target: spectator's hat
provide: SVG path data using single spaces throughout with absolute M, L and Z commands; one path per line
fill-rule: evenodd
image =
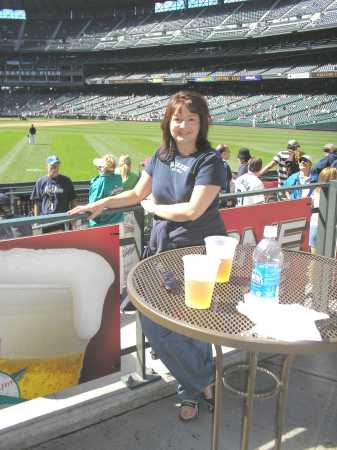
M 323 151 L 327 153 L 332 153 L 337 152 L 337 146 L 335 144 L 329 143 L 327 144 L 325 144 L 323 148 Z
M 312 164 L 312 160 L 310 156 L 311 155 L 303 154 L 305 155 L 301 155 L 299 159 L 299 161 L 304 160 L 307 162 L 311 162 L 309 163 Z
M 250 150 L 247 148 L 243 147 L 242 149 L 241 147 L 238 153 L 237 157 L 242 160 L 247 161 L 251 159 Z
M 289 140 L 288 143 L 288 148 L 296 149 L 297 148 L 301 147 L 298 141 L 291 139 L 293 140 Z
M 93 164 L 97 167 L 102 167 L 106 169 L 108 171 L 114 171 L 116 167 L 116 160 L 114 156 L 109 154 L 108 154 L 100 158 L 96 158 L 93 160 Z
M 0 206 L 6 206 L 10 204 L 10 199 L 8 195 L 4 193 L 0 193 Z
M 60 160 L 58 156 L 54 155 L 52 155 L 48 157 L 46 162 L 47 162 L 48 165 L 51 165 L 60 164 Z

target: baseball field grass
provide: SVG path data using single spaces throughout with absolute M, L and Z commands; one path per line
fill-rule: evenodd
M 27 136 L 30 122 L 25 122 L 5 119 L 0 121 L 0 184 L 35 181 L 39 177 L 45 173 L 45 161 L 48 155 L 54 154 L 58 155 L 61 161 L 61 172 L 71 177 L 74 181 L 88 180 L 97 174 L 92 162 L 94 158 L 110 152 L 117 157 L 122 154 L 129 154 L 133 161 L 133 171 L 138 172 L 139 163 L 154 152 L 160 143 L 161 135 L 159 123 L 113 122 L 105 122 L 65 120 L 38 120 L 34 121 L 37 132 L 35 145 L 28 144 Z M 264 164 L 268 163 L 276 152 L 285 148 L 289 138 L 298 140 L 303 151 L 311 156 L 314 162 L 323 156 L 322 146 L 327 143 L 336 141 L 336 132 L 278 129 L 246 128 L 214 125 L 210 129 L 209 139 L 214 147 L 221 143 L 229 144 L 231 151 L 231 158 L 230 163 L 233 170 L 237 170 L 238 164 L 236 157 L 238 149 L 243 146 L 249 148 L 253 156 L 261 157 Z

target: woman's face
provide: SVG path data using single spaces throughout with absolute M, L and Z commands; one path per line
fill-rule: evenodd
M 299 167 L 302 172 L 306 174 L 308 174 L 311 168 L 311 166 L 310 162 L 304 159 L 300 159 L 299 163 Z
M 170 126 L 170 131 L 172 136 L 176 143 L 178 148 L 186 146 L 194 151 L 200 128 L 200 119 L 198 114 L 190 112 L 186 106 L 182 104 L 181 108 L 180 106 L 171 117 Z

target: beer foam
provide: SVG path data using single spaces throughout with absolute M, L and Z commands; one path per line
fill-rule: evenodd
M 99 254 L 85 250 L 77 249 L 32 249 L 16 248 L 8 250 L 0 250 L 0 286 L 16 285 L 14 287 L 25 289 L 29 286 L 36 286 L 54 285 L 70 287 L 72 293 L 73 313 L 73 326 L 79 338 L 88 340 L 96 334 L 100 327 L 101 323 L 104 301 L 109 288 L 115 279 L 114 272 L 108 262 Z M 1 298 L 0 309 L 2 300 L 7 301 Z

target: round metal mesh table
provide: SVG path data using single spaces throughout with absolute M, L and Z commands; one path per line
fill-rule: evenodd
M 198 310 L 187 307 L 184 301 L 184 281 L 182 256 L 189 254 L 206 252 L 204 246 L 190 247 L 168 251 L 141 261 L 130 272 L 128 278 L 128 293 L 132 301 L 143 314 L 166 328 L 193 338 L 207 341 L 215 345 L 216 357 L 215 406 L 213 425 L 212 450 L 220 450 L 220 426 L 223 366 L 221 345 L 248 350 L 248 378 L 242 426 L 241 450 L 249 450 L 249 435 L 252 425 L 253 403 L 258 365 L 257 352 L 285 354 L 280 377 L 275 424 L 275 450 L 280 450 L 287 393 L 288 389 L 289 369 L 294 355 L 298 353 L 312 353 L 326 351 L 337 351 L 337 260 L 295 251 L 283 250 L 284 260 L 281 277 L 280 292 L 280 303 L 289 304 L 296 303 L 317 311 L 327 313 L 330 318 L 315 322 L 322 337 L 322 341 L 306 341 L 288 342 L 251 335 L 250 331 L 254 325 L 248 318 L 237 311 L 236 307 L 249 290 L 252 267 L 252 258 L 254 247 L 238 245 L 236 251 L 229 283 L 216 284 L 213 294 L 211 307 L 206 310 Z M 173 273 L 178 285 L 177 293 L 168 291 L 162 286 L 158 271 L 158 266 Z
M 254 351 L 282 353 L 303 353 L 319 351 L 337 351 L 337 260 L 295 251 L 284 251 L 284 261 L 280 289 L 280 303 L 297 303 L 320 312 L 326 312 L 331 318 L 316 322 L 322 337 L 322 341 L 285 342 L 272 339 L 267 339 L 249 335 L 249 331 L 254 324 L 245 316 L 235 310 L 238 303 L 249 290 L 252 267 L 252 256 L 254 247 L 238 245 L 234 260 L 231 277 L 228 283 L 216 284 L 213 295 L 211 307 L 206 310 L 196 310 L 185 306 L 184 297 L 183 263 L 182 256 L 195 253 L 204 253 L 206 249 L 202 246 L 190 247 L 168 251 L 142 261 L 130 272 L 128 280 L 128 289 L 130 297 L 139 310 L 156 322 L 174 331 L 196 338 L 217 344 Z M 162 287 L 156 269 L 158 263 L 173 273 L 178 283 L 178 293 L 174 294 Z

